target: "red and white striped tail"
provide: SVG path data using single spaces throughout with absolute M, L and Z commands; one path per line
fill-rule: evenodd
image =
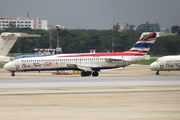
M 157 37 L 158 36 L 156 32 L 146 32 L 142 33 L 140 38 L 136 43 L 130 50 L 126 51 L 126 52 L 130 53 L 134 53 L 143 54 L 143 55 L 147 54 L 147 53 L 150 49 L 154 43 Z

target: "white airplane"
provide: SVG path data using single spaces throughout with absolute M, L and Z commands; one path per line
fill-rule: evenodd
M 15 33 L 7 32 L 3 32 L 2 34 L 1 32 L 0 39 L 0 63 L 6 63 L 10 61 L 10 57 L 7 56 L 7 55 L 9 52 L 11 48 L 12 48 L 18 37 L 40 37 L 40 35 L 31 34 L 23 33 Z
M 110 69 L 128 66 L 129 65 L 145 59 L 145 56 L 155 41 L 158 36 L 159 38 L 159 34 L 155 32 L 147 32 L 142 34 L 140 38 L 136 43 L 130 50 L 123 52 L 114 52 L 94 53 L 88 53 L 68 54 L 58 54 L 49 56 L 45 56 L 28 58 L 22 58 L 16 59 L 7 63 L 4 65 L 4 69 L 9 71 L 11 72 L 11 76 L 15 76 L 15 71 L 35 71 L 56 70 L 81 70 L 81 76 L 90 76 L 90 75 L 94 76 L 98 76 L 99 74 L 98 72 L 103 69 Z
M 159 75 L 159 71 L 176 71 L 180 70 L 180 55 L 172 55 L 170 56 L 164 56 L 159 58 L 154 62 L 150 64 L 150 69 L 153 71 L 157 71 L 156 74 L 157 75 Z

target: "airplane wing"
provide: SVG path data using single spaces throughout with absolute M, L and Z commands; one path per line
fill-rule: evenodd
M 106 59 L 106 62 L 133 62 L 131 60 L 125 59 L 120 59 L 116 58 L 118 59 L 114 58 L 110 58 Z
M 106 59 L 107 64 L 108 63 L 115 64 L 115 65 L 120 67 L 124 67 L 131 64 L 135 63 L 135 62 L 129 59 L 119 59 L 113 58 L 110 58 Z
M 77 65 L 78 68 L 85 71 L 92 71 L 92 68 L 87 66 L 83 66 Z
M 86 71 L 93 71 L 91 67 L 87 66 L 80 65 L 72 64 L 67 64 L 67 67 L 70 68 L 76 68 Z
M 116 58 L 118 59 L 114 58 L 107 58 L 106 61 L 107 62 L 111 64 L 114 64 L 115 66 L 119 66 L 123 67 L 131 64 L 135 62 L 134 61 L 127 59 L 122 59 Z M 92 67 L 90 66 L 75 64 L 66 64 L 68 68 L 74 68 L 79 69 L 85 71 L 93 71 Z

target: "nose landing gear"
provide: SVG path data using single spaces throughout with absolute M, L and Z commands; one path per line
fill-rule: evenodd
M 15 71 L 11 71 L 11 76 L 15 76 Z
M 159 75 L 159 71 L 158 72 L 157 70 L 156 75 Z

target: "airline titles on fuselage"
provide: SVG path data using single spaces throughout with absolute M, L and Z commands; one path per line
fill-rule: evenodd
M 164 62 L 166 63 L 165 66 L 167 68 L 180 68 L 180 60 L 169 60 Z

